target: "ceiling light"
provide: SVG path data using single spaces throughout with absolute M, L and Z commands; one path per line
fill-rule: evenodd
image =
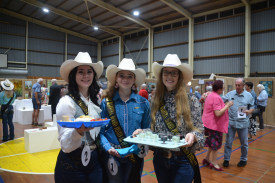
M 97 31 L 99 28 L 96 26 L 94 26 L 93 29 Z
M 44 8 L 42 9 L 45 13 L 49 13 L 49 9 L 48 8 Z
M 140 12 L 136 10 L 133 12 L 134 17 L 135 16 L 139 16 Z

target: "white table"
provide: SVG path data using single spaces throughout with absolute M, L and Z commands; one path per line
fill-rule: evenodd
M 60 148 L 60 144 L 58 140 L 58 131 L 57 127 L 48 127 L 47 129 L 43 129 L 41 130 L 38 128 L 34 129 L 30 129 L 24 130 L 25 149 L 30 153 L 32 153 L 50 150 L 54 149 L 58 149 Z
M 26 110 L 21 109 L 17 109 L 16 112 L 17 119 L 16 123 L 17 122 L 24 125 L 31 124 L 32 124 L 32 117 L 33 109 L 24 109 Z M 40 109 L 38 120 L 38 123 L 44 123 L 44 109 Z
M 52 121 L 52 114 L 51 105 L 42 105 L 41 108 L 42 109 L 44 110 L 44 120 L 47 121 Z

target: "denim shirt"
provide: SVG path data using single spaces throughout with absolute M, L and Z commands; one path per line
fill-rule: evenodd
M 225 101 L 223 102 L 232 101 L 233 99 L 234 103 L 228 110 L 229 114 L 229 125 L 232 127 L 241 129 L 246 128 L 248 128 L 249 124 L 249 117 L 247 114 L 246 118 L 238 118 L 238 109 L 240 106 L 244 106 L 250 109 L 254 109 L 254 100 L 252 96 L 249 92 L 245 91 L 244 91 L 240 94 L 237 93 L 236 90 L 234 90 L 229 92 L 224 96 L 222 96 L 222 99 Z
M 266 91 L 264 90 L 262 90 L 257 98 L 257 102 L 259 102 L 257 104 L 261 106 L 266 107 L 267 105 L 268 95 Z
M 38 94 L 38 99 L 41 99 L 42 95 L 41 88 L 41 86 L 38 82 L 34 84 L 32 88 L 32 99 L 35 99 L 35 92 L 39 93 Z
M 121 126 L 124 132 L 126 137 L 131 135 L 137 129 L 145 129 L 150 127 L 150 111 L 151 113 L 149 101 L 144 98 L 132 92 L 128 101 L 124 102 L 120 97 L 118 91 L 113 98 L 114 105 L 115 107 L 116 115 Z M 111 124 L 111 120 L 109 124 L 101 128 L 100 135 L 101 142 L 101 146 L 107 151 L 112 147 L 116 148 L 120 148 L 120 146 Z M 103 99 L 101 105 L 102 110 L 101 115 L 102 118 L 110 118 L 107 109 L 107 104 L 106 99 Z

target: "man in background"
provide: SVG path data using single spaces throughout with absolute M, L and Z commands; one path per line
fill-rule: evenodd
M 39 113 L 41 108 L 41 97 L 42 99 L 41 85 L 43 84 L 43 80 L 44 79 L 40 78 L 36 81 L 38 82 L 34 84 L 32 88 L 32 100 L 33 106 L 32 121 L 32 125 L 37 126 L 39 125 L 38 122 Z
M 56 79 L 52 79 L 51 82 L 52 82 L 52 86 L 50 88 L 50 94 L 49 101 L 49 105 L 51 105 L 52 113 L 52 118 L 55 113 L 56 115 L 56 107 L 58 103 L 61 96 L 61 88 L 57 83 Z
M 146 84 L 142 84 L 141 87 L 140 92 L 139 90 L 139 95 L 147 99 L 148 101 L 148 92 L 146 91 L 147 85 Z

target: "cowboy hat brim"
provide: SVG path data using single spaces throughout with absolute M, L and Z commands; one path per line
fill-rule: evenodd
M 176 66 L 170 65 L 172 66 L 166 65 L 164 66 L 159 64 L 156 62 L 154 62 L 152 66 L 152 69 L 154 74 L 157 79 L 160 75 L 161 70 L 165 67 L 176 68 L 181 71 L 181 72 L 183 76 L 184 83 L 187 84 L 193 77 L 193 73 L 192 68 L 187 64 L 183 63 L 180 65 Z
M 67 60 L 61 65 L 60 70 L 60 74 L 63 80 L 66 80 L 64 81 L 69 82 L 68 79 L 68 77 L 70 73 L 74 68 L 79 66 L 82 65 L 87 65 L 92 66 L 97 75 L 97 79 L 99 79 L 103 72 L 103 68 L 104 68 L 102 61 L 98 61 L 97 63 L 89 63 L 91 62 L 85 63 L 80 63 L 74 60 Z
M 138 87 L 145 82 L 145 80 L 146 74 L 144 70 L 140 68 L 133 70 L 121 69 L 119 68 L 115 65 L 109 65 L 106 70 L 106 76 L 108 81 L 112 84 L 116 83 L 115 82 L 115 80 L 117 72 L 122 71 L 129 71 L 134 73 L 135 75 L 135 80 L 136 78 L 135 83 L 137 87 Z
M 9 82 L 10 86 L 6 86 L 4 82 L 6 81 L 1 81 L 1 85 L 4 90 L 13 90 L 14 86 L 14 85 L 11 81 L 10 84 Z

